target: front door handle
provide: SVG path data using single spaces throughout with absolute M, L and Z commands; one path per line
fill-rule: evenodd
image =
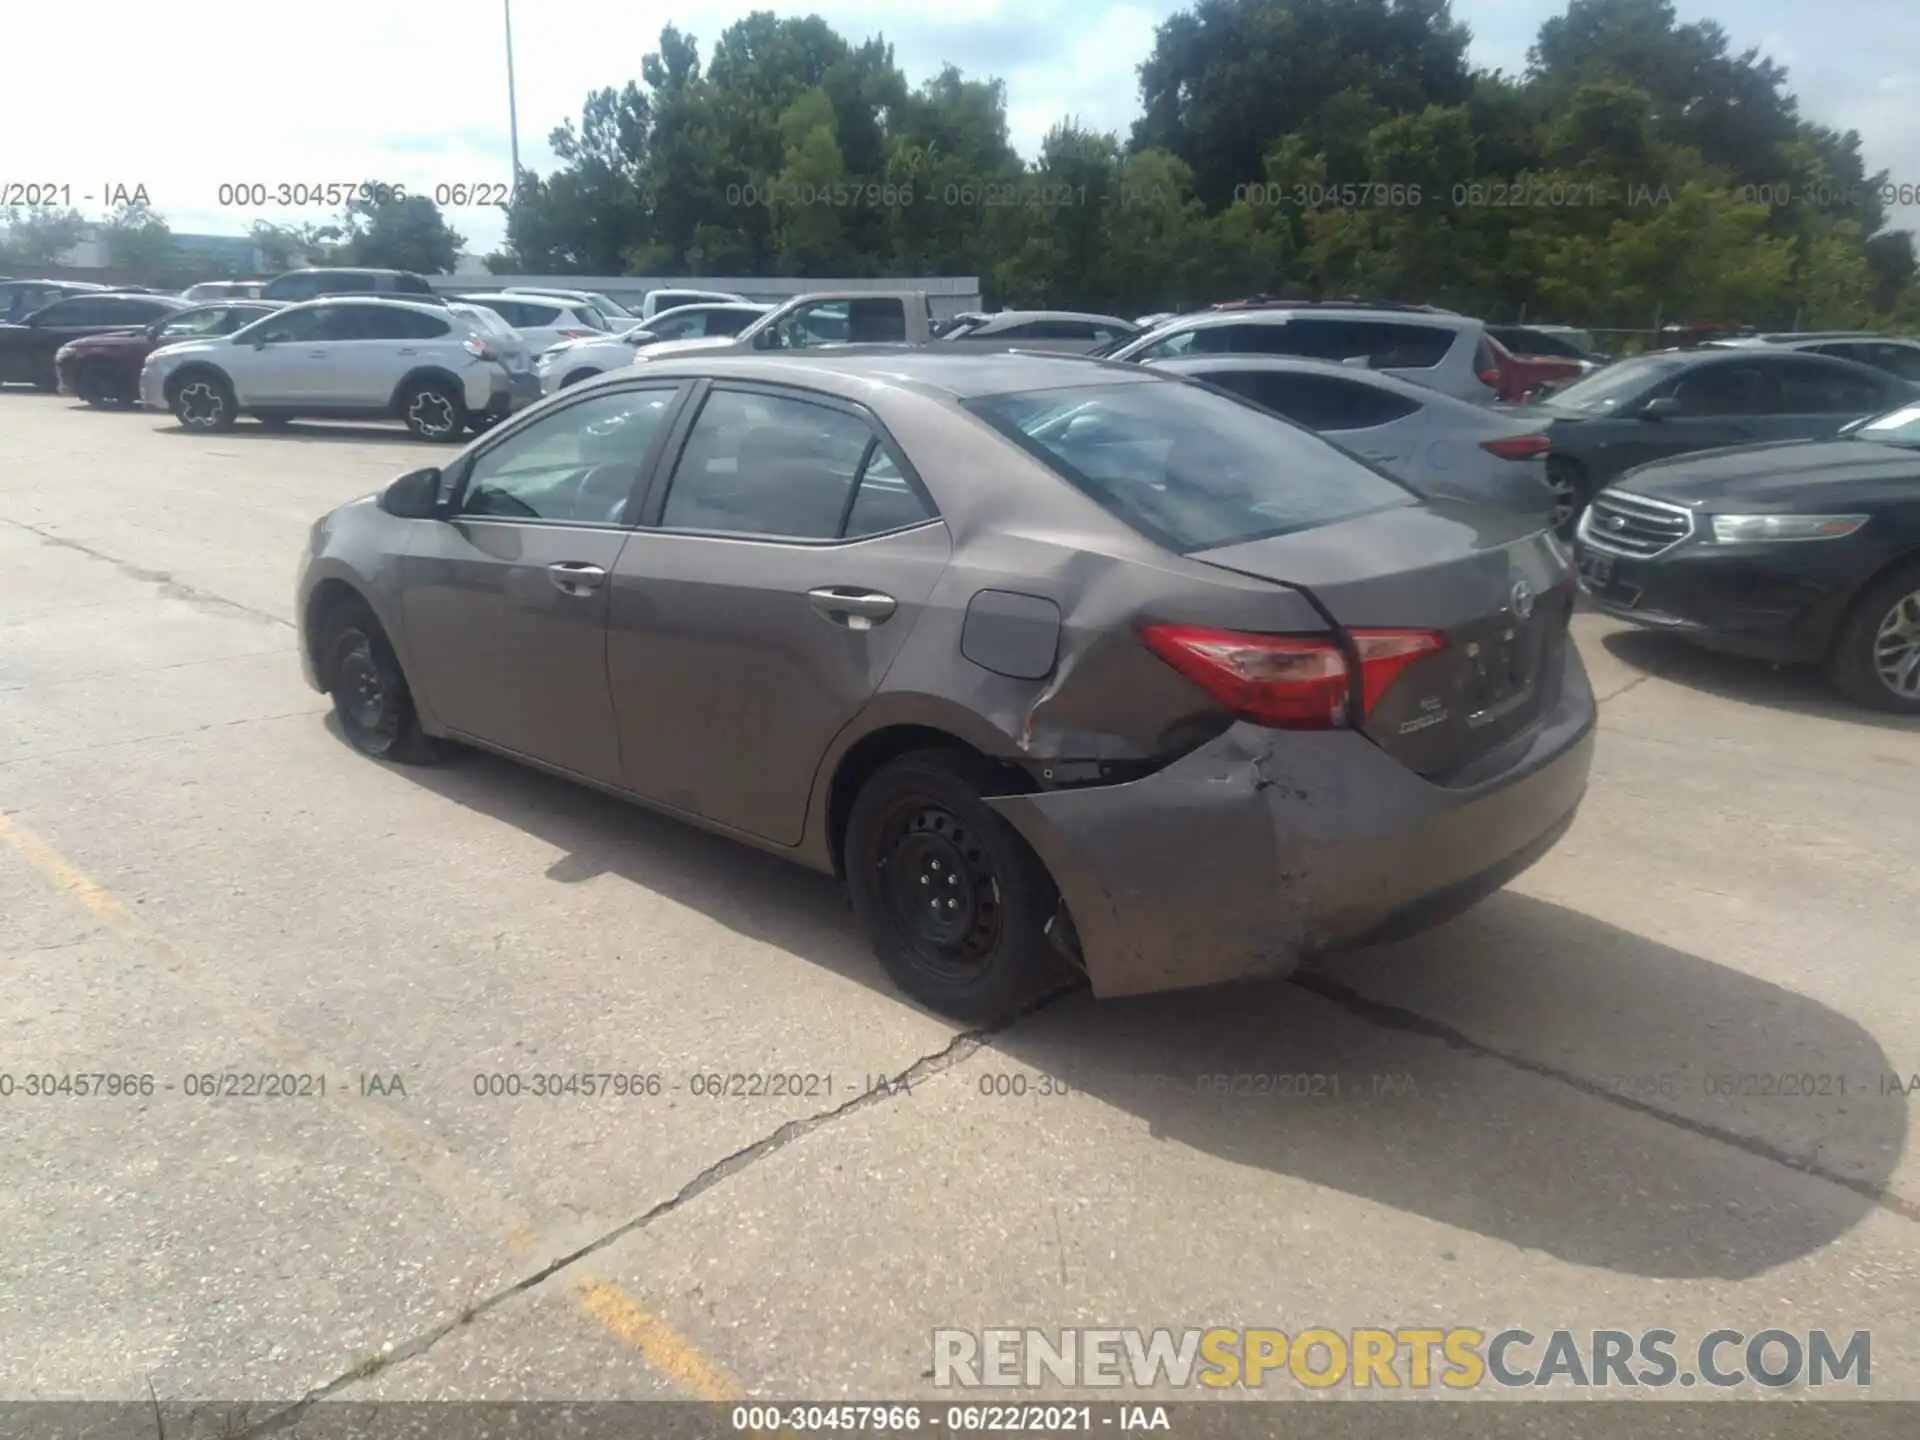
M 315 349 L 307 352 L 308 358 L 326 358 L 329 352 L 324 349 Z
M 598 590 L 606 580 L 607 572 L 603 567 L 583 562 L 556 562 L 547 567 L 550 580 L 562 593 L 572 596 L 587 596 Z
M 867 630 L 891 617 L 898 607 L 894 598 L 879 592 L 836 587 L 824 587 L 810 590 L 807 595 L 815 610 L 826 619 L 854 630 Z
M 419 354 L 417 347 L 403 347 L 396 352 L 400 355 L 407 356 Z

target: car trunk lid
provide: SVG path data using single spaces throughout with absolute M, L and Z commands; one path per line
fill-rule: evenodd
M 1441 781 L 1533 726 L 1558 682 L 1573 605 L 1572 569 L 1536 520 L 1472 505 L 1435 502 L 1425 506 L 1396 507 L 1309 530 L 1247 541 L 1198 552 L 1193 559 L 1242 574 L 1275 581 L 1309 595 L 1349 651 L 1359 728 L 1386 751 L 1425 777 Z M 1369 710 L 1363 704 L 1358 677 L 1368 632 L 1433 632 L 1443 643 L 1404 665 Z

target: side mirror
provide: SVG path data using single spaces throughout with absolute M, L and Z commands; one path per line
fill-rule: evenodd
M 1645 402 L 1635 413 L 1637 418 L 1644 420 L 1659 420 L 1680 414 L 1682 407 L 1678 399 L 1672 396 L 1660 396 Z
M 778 334 L 776 328 L 770 327 L 759 332 L 753 337 L 752 348 L 759 350 L 777 348 Z
M 382 493 L 378 505 L 383 511 L 398 518 L 417 519 L 445 519 L 446 509 L 441 500 L 441 484 L 444 474 L 437 466 L 405 473 L 390 483 Z

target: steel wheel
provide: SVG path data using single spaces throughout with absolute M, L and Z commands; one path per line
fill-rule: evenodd
M 940 805 L 909 801 L 889 816 L 882 829 L 879 859 L 882 886 L 889 906 L 919 963 L 944 979 L 959 979 L 977 970 L 994 950 L 1001 932 L 1000 886 L 990 853 L 960 819 Z
M 337 713 L 356 747 L 371 755 L 382 756 L 392 749 L 402 733 L 407 716 L 405 696 L 393 683 L 374 647 L 371 637 L 359 629 L 343 629 L 337 638 L 334 665 L 334 696 Z
M 1920 588 L 1898 598 L 1879 621 L 1873 644 L 1873 663 L 1880 681 L 1893 694 L 1908 702 L 1920 702 Z

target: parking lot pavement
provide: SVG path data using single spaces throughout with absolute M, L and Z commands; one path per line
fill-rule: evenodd
M 290 609 L 294 558 L 317 514 L 444 453 L 381 430 L 315 426 L 194 439 L 153 415 L 89 413 L 56 398 L 0 391 L 0 1023 L 13 1090 L 0 1125 L 0 1397 L 293 1397 L 318 1391 L 362 1398 L 843 1397 L 928 1393 L 929 1330 L 940 1325 L 1435 1325 L 1874 1330 L 1873 1395 L 1920 1398 L 1920 1176 L 1907 1158 L 1908 1080 L 1920 1063 L 1909 922 L 1920 888 L 1904 855 L 1920 768 L 1915 728 L 1852 712 L 1803 679 L 1687 653 L 1588 615 L 1575 622 L 1604 710 L 1593 792 L 1567 841 L 1507 891 L 1433 936 L 1320 965 L 1294 984 L 1100 1004 L 1071 995 L 993 1035 L 963 1034 L 888 989 L 831 884 L 767 858 L 484 756 L 425 771 L 376 766 L 348 750 L 298 676 Z M 496 1095 L 513 1077 L 577 1072 L 628 1077 L 615 1097 Z M 132 1075 L 133 1094 L 22 1096 L 25 1075 Z M 202 1098 L 202 1077 L 301 1076 L 292 1098 Z M 705 1077 L 802 1076 L 777 1098 L 715 1098 Z

